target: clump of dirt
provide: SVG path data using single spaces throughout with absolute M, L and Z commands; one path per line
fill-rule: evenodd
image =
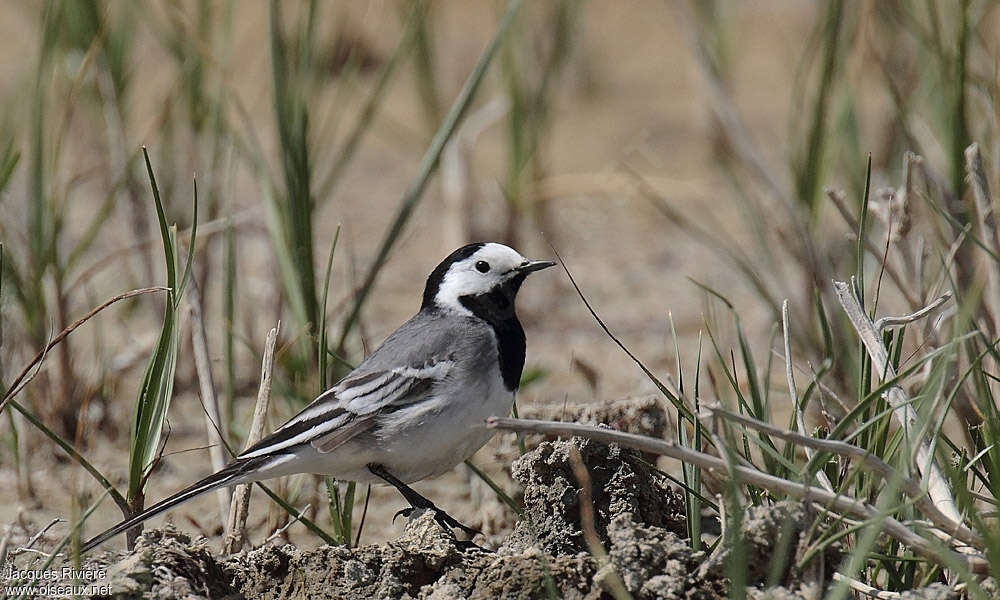
M 732 553 L 739 551 L 749 582 L 775 581 L 785 586 L 797 586 L 825 583 L 833 569 L 841 562 L 840 547 L 836 543 L 826 548 L 821 560 L 814 560 L 807 564 L 805 573 L 796 568 L 796 558 L 801 557 L 811 542 L 808 533 L 816 519 L 817 515 L 798 502 L 785 500 L 765 506 L 753 506 L 742 515 L 738 547 L 725 546 L 706 563 L 704 568 L 723 570 Z M 826 572 L 822 570 L 825 564 Z
M 692 552 L 690 546 L 673 532 L 663 528 L 635 522 L 633 513 L 623 513 L 613 518 L 608 527 L 608 536 L 610 541 L 609 556 L 612 567 L 630 594 L 639 599 L 679 598 L 702 599 L 728 598 L 728 585 L 721 570 L 698 570 L 699 563 L 705 558 L 702 552 Z
M 637 455 L 616 445 L 610 446 L 581 438 L 574 438 L 568 442 L 544 442 L 515 462 L 512 469 L 512 476 L 523 485 L 524 514 L 501 548 L 517 552 L 537 545 L 552 555 L 587 551 L 580 522 L 581 492 L 574 461 L 582 461 L 591 480 L 590 495 L 594 511 L 594 525 L 601 542 L 606 545 L 608 525 L 615 516 L 625 513 L 633 514 L 636 522 L 664 528 L 682 537 L 686 531 L 683 496 L 669 486 L 666 478 L 639 460 Z
M 381 598 L 424 599 L 562 598 L 586 600 L 609 598 L 623 590 L 638 600 L 665 599 L 713 600 L 728 597 L 725 548 L 710 557 L 692 550 L 682 537 L 685 531 L 682 496 L 666 484 L 666 478 L 627 450 L 575 437 L 568 441 L 544 442 L 514 463 L 513 474 L 524 487 L 524 513 L 513 530 L 494 552 L 460 542 L 438 525 L 430 512 L 415 512 L 397 541 L 354 548 L 324 547 L 313 550 L 267 546 L 228 557 L 215 556 L 203 540 L 192 540 L 170 528 L 146 532 L 135 550 L 107 569 L 112 598 L 245 598 L 254 600 L 339 598 L 367 600 Z M 748 597 L 781 599 L 812 597 L 830 582 L 790 568 L 814 517 L 798 503 L 784 502 L 744 514 L 740 530 L 748 577 Z M 595 539 L 586 540 L 581 519 L 581 484 L 576 475 L 582 462 L 588 472 Z M 775 580 L 784 586 L 761 590 L 775 556 L 788 557 Z
M 219 560 L 203 538 L 194 540 L 169 525 L 161 529 L 149 530 L 139 537 L 134 551 L 117 561 L 108 563 L 104 570 L 107 574 L 103 583 L 111 584 L 111 594 L 107 596 L 95 596 L 99 598 L 131 599 L 214 598 L 240 598 L 239 591 L 231 585 Z

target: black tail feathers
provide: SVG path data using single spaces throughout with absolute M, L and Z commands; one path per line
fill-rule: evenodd
M 84 543 L 81 548 L 81 553 L 87 552 L 109 539 L 134 527 L 153 517 L 200 495 L 228 485 L 232 485 L 245 482 L 244 476 L 248 471 L 260 465 L 261 461 L 257 459 L 241 460 L 237 459 L 218 472 L 212 474 L 105 531 Z

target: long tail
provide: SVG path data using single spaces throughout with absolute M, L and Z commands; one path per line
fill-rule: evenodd
M 254 480 L 246 476 L 264 463 L 268 462 L 271 457 L 257 457 L 249 459 L 238 459 L 217 472 L 184 489 L 105 531 L 84 543 L 81 548 L 81 553 L 85 553 L 111 538 L 136 526 L 155 516 L 196 497 L 207 492 L 223 487 Z

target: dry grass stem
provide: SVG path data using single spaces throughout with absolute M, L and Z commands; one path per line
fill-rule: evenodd
M 7 564 L 8 550 L 10 540 L 13 531 L 11 526 L 8 526 L 6 531 L 2 538 L 0 538 L 0 565 L 4 565 Z
M 247 449 L 263 437 L 265 421 L 269 403 L 275 345 L 281 325 L 279 321 L 275 328 L 271 329 L 267 335 L 263 354 L 260 384 L 252 422 L 246 444 Z M 247 539 L 245 526 L 248 513 L 251 487 L 247 484 L 235 486 L 228 522 L 227 534 L 223 547 L 223 552 L 229 554 L 237 552 L 243 547 Z
M 473 168 L 474 159 L 473 150 L 477 140 L 482 133 L 505 116 L 510 108 L 510 101 L 504 96 L 498 96 L 468 115 L 452 138 L 445 146 L 441 159 L 441 177 L 444 206 L 443 218 L 445 247 L 456 248 L 479 236 L 474 231 L 474 209 L 482 204 L 479 197 L 478 185 Z
M 48 524 L 29 538 L 24 545 L 18 548 L 19 551 L 26 551 L 32 549 L 39 539 L 50 529 L 55 525 L 61 522 L 64 522 L 64 519 L 58 518 L 53 518 Z
M 880 600 L 894 600 L 900 598 L 901 594 L 897 592 L 885 591 L 875 588 L 853 578 L 848 577 L 838 572 L 834 572 L 833 579 L 844 583 L 854 591 L 863 595 Z
M 877 372 L 884 382 L 896 378 L 896 372 L 889 360 L 889 354 L 875 325 L 864 311 L 848 284 L 840 281 L 833 282 L 838 299 L 871 358 L 873 371 Z M 926 479 L 928 492 L 932 501 L 954 522 L 961 523 L 962 518 L 953 498 L 947 479 L 935 461 L 931 442 L 925 438 L 916 440 L 917 467 Z M 893 385 L 883 393 L 893 410 L 892 414 L 904 431 L 915 433 L 919 430 L 919 417 L 913 408 L 905 392 L 897 385 Z M 926 317 L 929 311 L 921 310 L 917 318 Z M 943 302 L 936 301 L 935 308 L 941 306 Z
M 952 298 L 952 293 L 949 289 L 925 307 L 910 314 L 896 317 L 889 316 L 881 318 L 875 321 L 873 325 L 876 332 L 880 334 L 887 328 L 894 327 L 903 326 L 924 318 Z
M 202 314 L 200 293 L 195 277 L 189 283 L 187 298 L 189 311 L 193 355 L 199 386 L 200 397 L 205 419 L 206 434 L 211 465 L 213 471 L 221 470 L 227 463 L 224 434 L 221 429 L 223 422 L 220 417 L 220 412 L 211 369 L 211 363 L 206 331 Z M 226 522 L 230 509 L 230 488 L 221 488 L 216 491 L 220 512 L 220 522 Z
M 312 505 L 307 503 L 295 516 L 284 525 L 272 533 L 264 542 L 268 543 L 281 536 L 293 525 L 299 521 L 311 507 Z
M 133 244 L 114 250 L 99 259 L 82 271 L 67 287 L 67 294 L 71 294 L 86 282 L 90 281 L 99 273 L 108 268 L 116 262 L 124 259 L 139 251 L 147 251 L 152 246 L 161 241 L 159 236 L 154 237 L 150 236 Z M 230 226 L 235 229 L 241 229 L 257 223 L 261 209 L 257 207 L 236 211 L 231 215 L 198 224 L 196 244 L 201 245 L 205 243 L 217 234 L 225 233 Z M 189 242 L 192 230 L 190 227 L 176 233 L 178 242 Z

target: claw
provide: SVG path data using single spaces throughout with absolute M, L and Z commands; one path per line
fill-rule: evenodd
M 456 540 L 455 545 L 460 551 L 465 552 L 474 549 L 484 552 L 493 554 L 495 552 L 491 550 L 480 546 L 471 540 Z
M 409 518 L 415 509 L 412 507 L 408 507 L 397 511 L 393 517 L 392 522 L 394 523 L 399 516 L 403 516 L 405 518 Z

